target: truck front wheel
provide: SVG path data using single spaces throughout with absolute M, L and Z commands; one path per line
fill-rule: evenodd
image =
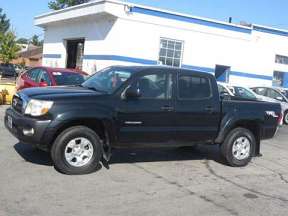
M 288 110 L 286 111 L 285 111 L 283 119 L 284 123 L 284 124 L 288 125 Z
M 238 127 L 240 128 L 236 128 L 229 132 L 223 143 L 221 145 L 221 153 L 224 158 L 229 165 L 235 167 L 240 167 L 245 166 L 251 161 L 255 147 L 256 143 L 255 138 L 252 132 L 244 128 Z
M 102 150 L 100 140 L 98 136 L 94 131 L 87 127 L 83 126 L 75 126 L 65 130 L 58 136 L 53 144 L 51 151 L 51 155 L 55 168 L 59 171 L 65 174 L 75 175 L 76 174 L 87 174 L 95 171 L 98 165 L 101 158 L 101 154 Z

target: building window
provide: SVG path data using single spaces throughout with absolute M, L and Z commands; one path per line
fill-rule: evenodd
M 160 64 L 165 65 L 177 67 L 180 67 L 181 65 L 182 56 L 183 52 L 183 48 L 184 44 L 183 41 L 180 41 L 171 39 L 161 38 L 160 42 L 159 61 Z
M 280 64 L 284 64 L 288 65 L 288 56 L 276 55 L 275 62 L 276 63 Z
M 274 71 L 273 76 L 273 86 L 279 87 L 283 86 L 284 74 L 284 72 Z

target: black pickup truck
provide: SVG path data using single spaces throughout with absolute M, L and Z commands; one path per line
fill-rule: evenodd
M 276 132 L 281 116 L 281 109 L 279 104 L 255 101 L 222 100 L 219 94 L 216 81 L 213 75 L 201 72 L 169 67 L 125 66 L 115 66 L 104 69 L 92 76 L 80 86 L 36 88 L 26 89 L 16 94 L 13 99 L 11 107 L 7 109 L 5 117 L 5 124 L 8 130 L 22 142 L 32 144 L 41 149 L 51 152 L 53 162 L 58 171 L 68 174 L 81 174 L 93 172 L 102 158 L 108 161 L 111 155 L 111 150 L 115 148 L 148 147 L 170 147 L 191 146 L 197 144 L 219 144 L 222 154 L 230 166 L 244 166 L 248 164 L 252 157 L 260 154 L 260 140 L 272 138 Z

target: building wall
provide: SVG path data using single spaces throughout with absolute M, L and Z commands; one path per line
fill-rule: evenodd
M 125 12 L 122 8 L 115 8 L 115 17 L 111 16 L 104 16 L 85 18 L 80 18 L 76 21 L 68 21 L 46 27 L 45 35 L 43 64 L 48 66 L 59 67 L 65 67 L 66 63 L 66 54 L 65 39 L 85 38 L 85 43 L 83 65 L 83 70 L 88 72 L 93 73 L 105 67 L 113 65 L 157 64 L 158 60 L 160 41 L 161 37 L 165 38 L 176 39 L 184 42 L 184 50 L 183 54 L 182 67 L 203 70 L 207 72 L 214 73 L 215 65 L 225 65 L 231 67 L 229 81 L 233 84 L 249 86 L 262 85 L 272 85 L 273 71 L 277 71 L 288 72 L 288 65 L 275 64 L 275 55 L 278 54 L 288 56 L 288 37 L 234 26 L 229 27 L 218 25 L 211 25 L 204 23 L 193 22 L 193 20 L 177 20 L 177 17 L 166 17 L 163 14 L 159 16 L 141 10 L 130 13 Z

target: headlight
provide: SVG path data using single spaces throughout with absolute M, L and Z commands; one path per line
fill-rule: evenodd
M 47 101 L 31 99 L 28 103 L 25 110 L 25 114 L 28 114 L 32 116 L 41 116 L 45 114 L 49 111 L 53 104 L 53 102 L 51 101 Z

